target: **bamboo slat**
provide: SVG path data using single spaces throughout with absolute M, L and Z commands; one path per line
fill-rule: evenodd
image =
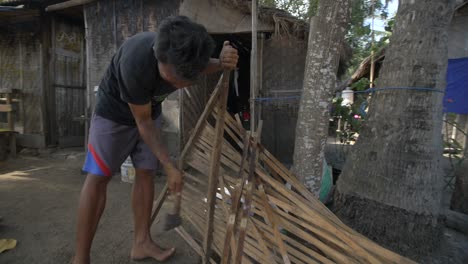
M 220 110 L 219 117 L 216 123 L 215 128 L 214 143 L 213 150 L 211 153 L 211 157 L 209 171 L 209 178 L 207 198 L 207 202 L 208 206 L 207 210 L 206 226 L 203 243 L 204 256 L 202 262 L 206 264 L 208 263 L 211 256 L 211 249 L 212 245 L 214 213 L 215 213 L 216 194 L 218 186 L 218 179 L 220 167 L 219 164 L 221 158 L 223 137 L 225 128 L 224 117 L 226 114 L 226 108 L 228 93 L 229 72 L 225 71 L 220 81 L 221 85 L 220 99 L 218 103 L 218 106 Z

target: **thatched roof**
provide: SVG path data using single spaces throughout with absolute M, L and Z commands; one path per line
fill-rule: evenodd
M 345 89 L 353 84 L 362 78 L 367 76 L 370 75 L 371 63 L 372 56 L 369 56 L 363 60 L 360 64 L 356 71 L 354 72 L 350 78 L 342 82 L 335 90 L 336 91 L 341 91 Z M 385 57 L 386 48 L 382 48 L 381 50 L 377 52 L 374 56 L 374 62 L 376 63 L 376 67 L 375 71 L 376 75 L 377 75 L 380 69 L 380 65 L 381 65 Z
M 289 35 L 293 35 L 301 39 L 307 39 L 309 27 L 307 22 L 298 18 L 283 10 L 261 6 L 258 13 L 259 19 L 265 22 L 275 24 L 275 34 L 280 36 Z M 61 2 L 65 2 L 65 0 L 0 0 L 0 5 L 10 6 L 23 5 L 27 7 L 33 7 L 45 6 Z M 234 8 L 242 12 L 250 14 L 251 12 L 251 0 L 219 0 L 226 5 Z
M 262 6 L 259 7 L 258 15 L 259 19 L 265 22 L 275 24 L 275 34 L 279 36 L 285 36 L 292 35 L 298 38 L 302 39 L 307 40 L 307 36 L 309 31 L 309 26 L 307 22 L 294 16 L 288 12 L 284 10 Z M 251 14 L 251 0 L 219 0 L 226 5 L 237 9 L 244 13 Z

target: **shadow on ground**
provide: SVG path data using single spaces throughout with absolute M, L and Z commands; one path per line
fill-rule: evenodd
M 0 254 L 0 263 L 48 263 L 70 263 L 74 248 L 77 201 L 84 178 L 80 173 L 84 155 L 77 152 L 60 155 L 22 156 L 14 160 L 0 162 L 0 216 L 4 219 L 0 223 L 0 238 L 13 238 L 19 241 L 15 249 Z M 133 235 L 133 224 L 131 206 L 131 184 L 121 182 L 119 177 L 114 177 L 108 187 L 107 206 L 102 218 L 92 249 L 92 262 L 101 264 L 112 263 L 133 263 L 129 256 Z M 158 227 L 152 227 L 153 236 L 159 244 L 166 247 L 177 246 L 176 256 L 166 263 L 198 263 L 198 255 L 173 231 L 157 234 Z M 156 195 L 164 184 L 164 178 L 159 178 L 156 184 Z M 149 261 L 144 263 L 157 263 Z

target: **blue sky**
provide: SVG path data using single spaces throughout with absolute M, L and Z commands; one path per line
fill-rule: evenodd
M 388 5 L 388 9 L 389 18 L 393 16 L 396 12 L 398 7 L 398 0 L 394 0 Z M 386 24 L 384 20 L 379 19 L 375 19 L 374 26 L 375 30 L 378 31 L 384 31 L 385 24 Z M 371 19 L 367 19 L 366 21 L 369 25 L 371 23 Z M 386 0 L 380 0 L 384 5 L 385 1 Z

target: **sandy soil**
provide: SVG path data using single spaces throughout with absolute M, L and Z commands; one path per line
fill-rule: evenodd
M 67 152 L 36 156 L 22 156 L 18 159 L 0 163 L 0 215 L 3 219 L 0 223 L 0 238 L 13 238 L 19 241 L 15 249 L 0 254 L 0 263 L 49 263 L 70 263 L 74 245 L 77 201 L 84 177 L 80 173 L 82 162 L 84 155 L 78 152 L 74 153 Z M 101 221 L 92 249 L 92 263 L 137 263 L 131 261 L 129 255 L 132 243 L 133 233 L 133 225 L 130 198 L 132 184 L 121 182 L 119 177 L 114 177 L 108 188 L 107 206 Z M 198 256 L 174 231 L 158 234 L 158 227 L 153 225 L 152 232 L 153 236 L 161 246 L 177 246 L 176 256 L 166 263 L 198 263 Z M 157 180 L 157 189 L 162 188 L 163 178 Z M 142 263 L 158 263 L 152 260 Z
M 18 159 L 0 162 L 0 215 L 3 219 L 0 223 L 0 238 L 13 238 L 19 240 L 16 249 L 0 254 L 0 263 L 29 263 L 41 264 L 70 263 L 73 252 L 77 203 L 79 194 L 84 178 L 80 173 L 84 155 L 80 150 L 65 150 L 52 153 L 43 153 L 38 156 L 23 154 Z M 133 233 L 133 224 L 130 199 L 132 185 L 121 181 L 117 175 L 111 182 L 108 189 L 107 206 L 101 221 L 92 249 L 92 261 L 99 264 L 116 263 L 138 263 L 131 261 L 129 255 L 132 243 Z M 468 236 L 462 234 L 450 229 L 446 229 L 439 250 L 421 262 L 426 263 L 468 263 Z M 161 246 L 176 246 L 178 250 L 175 257 L 165 263 L 177 263 L 186 264 L 199 263 L 199 256 L 173 231 L 162 233 L 158 232 L 159 228 L 157 224 L 152 229 L 153 236 Z M 163 186 L 164 178 L 157 178 L 156 182 L 157 192 Z M 158 263 L 155 261 L 146 261 L 142 263 Z

